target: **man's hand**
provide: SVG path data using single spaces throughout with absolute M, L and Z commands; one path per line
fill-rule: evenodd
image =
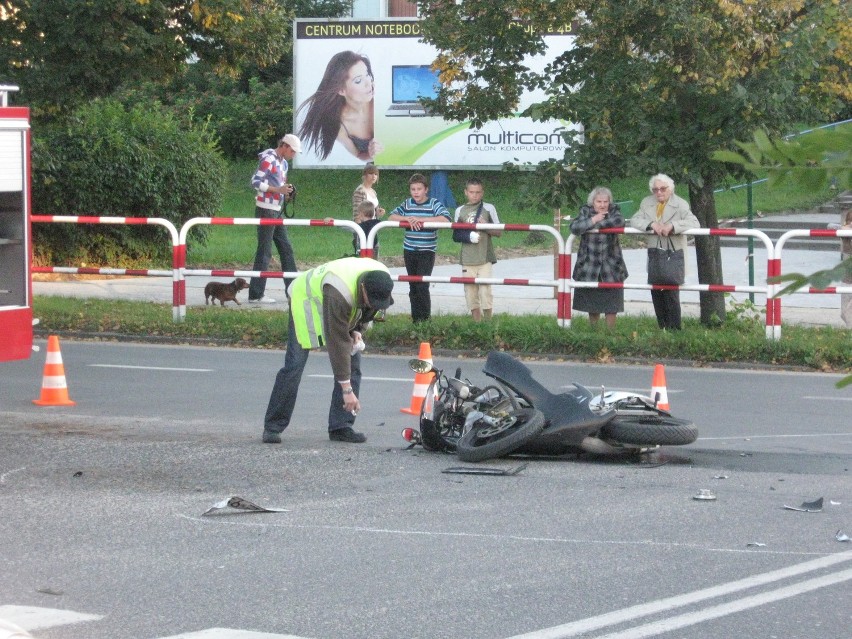
M 344 409 L 348 412 L 356 415 L 360 412 L 361 408 L 360 402 L 358 398 L 353 391 L 349 393 L 343 393 L 344 403 Z
M 350 335 L 352 342 L 351 355 L 353 356 L 357 353 L 365 350 L 366 346 L 361 333 L 357 331 L 352 331 Z

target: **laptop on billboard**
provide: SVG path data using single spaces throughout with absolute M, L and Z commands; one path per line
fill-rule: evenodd
M 435 99 L 439 84 L 437 72 L 432 70 L 429 65 L 393 65 L 391 71 L 392 103 L 385 113 L 386 117 L 400 117 L 404 116 L 413 117 L 431 115 L 420 102 L 420 98 Z

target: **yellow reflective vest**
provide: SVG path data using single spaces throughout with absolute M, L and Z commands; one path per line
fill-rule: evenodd
M 289 288 L 290 298 L 290 309 L 299 345 L 308 350 L 320 348 L 325 344 L 323 320 L 323 287 L 329 284 L 342 294 L 351 307 L 350 323 L 355 319 L 358 308 L 358 280 L 364 272 L 380 270 L 390 273 L 384 264 L 370 258 L 348 257 L 329 262 L 302 273 L 294 280 Z

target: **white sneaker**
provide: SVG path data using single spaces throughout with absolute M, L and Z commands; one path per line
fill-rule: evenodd
M 276 303 L 276 300 L 270 297 L 266 296 L 263 297 L 258 299 L 248 301 L 251 303 L 268 304 L 272 304 Z

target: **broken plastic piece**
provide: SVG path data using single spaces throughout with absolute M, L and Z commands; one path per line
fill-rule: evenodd
M 482 466 L 472 466 L 452 467 L 444 469 L 441 473 L 450 474 L 466 474 L 489 475 L 495 475 L 506 476 L 515 475 L 528 466 L 527 462 L 510 468 L 506 468 Z
M 838 530 L 835 536 L 835 539 L 840 542 L 848 542 L 852 541 L 852 538 L 851 538 L 840 530 Z
M 711 491 L 707 489 L 700 489 L 698 493 L 692 497 L 695 500 L 700 500 L 711 501 L 717 499 L 716 495 Z
M 764 547 L 768 544 L 761 542 L 748 542 L 750 543 L 746 543 L 747 547 Z
M 784 509 L 802 512 L 814 513 L 821 512 L 823 508 L 823 499 L 822 497 L 818 499 L 811 502 L 803 502 L 800 507 L 796 507 L 784 505 Z
M 203 516 L 227 508 L 232 508 L 240 511 L 249 512 L 289 512 L 285 509 L 273 508 L 268 508 L 262 507 L 248 500 L 237 496 L 234 496 L 216 503 L 201 515 Z

